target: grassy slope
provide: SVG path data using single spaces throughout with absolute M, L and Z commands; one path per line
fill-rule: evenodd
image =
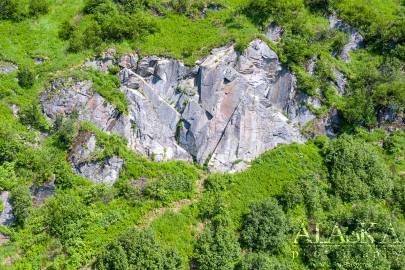
M 243 215 L 248 212 L 249 208 L 252 203 L 261 201 L 267 198 L 277 196 L 281 191 L 284 184 L 291 181 L 296 181 L 302 176 L 309 173 L 320 174 L 325 174 L 325 169 L 322 158 L 319 153 L 319 149 L 315 145 L 311 144 L 301 145 L 297 144 L 282 146 L 264 154 L 257 159 L 248 170 L 232 175 L 217 175 L 211 176 L 218 182 L 224 182 L 228 187 L 226 191 L 217 195 L 223 197 L 228 210 L 229 210 L 235 227 L 239 227 Z M 155 221 L 151 227 L 161 241 L 165 244 L 176 247 L 187 261 L 190 257 L 194 242 L 199 232 L 201 232 L 203 225 L 202 221 L 198 217 L 198 204 L 185 209 L 179 213 L 168 213 Z M 301 209 L 296 209 L 296 218 L 304 221 L 305 215 Z M 213 194 L 209 193 L 205 193 L 201 201 L 209 199 Z

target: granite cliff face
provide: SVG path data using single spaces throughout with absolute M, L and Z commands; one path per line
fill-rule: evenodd
M 304 142 L 305 138 L 300 133 L 300 128 L 316 117 L 305 107 L 306 103 L 318 104 L 312 98 L 296 92 L 296 78 L 280 62 L 277 55 L 264 41 L 257 39 L 250 43 L 247 49 L 242 53 L 237 52 L 232 44 L 213 50 L 211 54 L 198 62 L 195 67 L 188 67 L 177 60 L 151 56 L 141 59 L 135 54 L 126 55 L 118 59 L 114 59 L 114 51 L 108 51 L 102 58 L 87 62 L 85 66 L 90 66 L 104 72 L 112 65 L 120 66 L 119 78 L 122 86 L 119 90 L 126 95 L 129 106 L 127 115 L 120 113 L 100 95 L 93 90 L 91 81 L 79 81 L 73 78 L 52 81 L 52 87 L 44 92 L 41 99 L 44 113 L 52 121 L 60 114 L 66 116 L 76 112 L 80 120 L 90 121 L 103 131 L 116 133 L 127 139 L 129 147 L 158 161 L 172 159 L 192 161 L 207 165 L 211 171 L 236 171 L 245 168 L 249 162 L 262 153 L 278 145 L 296 142 Z M 78 168 L 77 162 L 71 162 L 79 174 L 92 178 L 83 172 L 84 167 Z

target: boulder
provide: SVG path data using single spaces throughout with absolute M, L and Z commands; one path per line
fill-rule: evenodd
M 3 206 L 3 210 L 0 215 L 0 224 L 8 226 L 12 225 L 13 221 L 14 223 L 15 218 L 13 214 L 12 201 L 11 203 L 10 193 L 7 191 L 3 191 L 2 193 L 1 191 L 0 197 Z
M 113 156 L 101 161 L 95 161 L 87 163 L 78 164 L 75 168 L 75 172 L 80 176 L 84 177 L 95 183 L 100 183 L 108 185 L 112 185 L 119 177 L 120 172 L 124 163 L 122 159 L 116 156 Z
M 119 178 L 119 175 L 124 163 L 123 159 L 117 156 L 112 156 L 104 158 L 100 160 L 97 156 L 103 149 L 100 149 L 97 145 L 97 140 L 95 135 L 87 131 L 81 131 L 77 136 L 69 152 L 69 156 L 74 172 L 78 175 L 86 178 L 93 182 L 111 185 Z
M 30 190 L 32 198 L 32 202 L 34 207 L 38 207 L 44 204 L 45 201 L 49 198 L 55 195 L 56 191 L 56 187 L 53 178 L 53 180 L 48 183 L 43 184 L 41 185 L 33 184 L 30 188 Z
M 285 68 L 281 65 L 275 52 L 271 50 L 265 42 L 258 39 L 252 42 L 243 54 L 239 55 L 231 45 L 216 50 L 200 64 L 198 76 L 195 80 L 199 90 L 199 102 L 190 101 L 182 115 L 183 122 L 179 134 L 179 142 L 201 164 L 207 164 L 212 171 L 232 171 L 244 168 L 247 163 L 262 153 L 282 143 L 303 142 L 304 138 L 300 134 L 299 129 L 291 124 L 286 116 L 291 106 L 295 105 L 295 77 Z
M 275 43 L 280 41 L 283 33 L 283 29 L 275 23 L 274 22 L 269 25 L 267 30 L 265 33 L 266 37 L 271 41 L 275 42 Z
M 18 68 L 18 66 L 10 62 L 2 61 L 0 59 L 0 74 L 6 74 L 11 73 L 17 70 Z

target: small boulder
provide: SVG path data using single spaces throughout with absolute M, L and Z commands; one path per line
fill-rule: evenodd
M 18 68 L 18 66 L 10 62 L 2 61 L 0 61 L 0 74 L 6 74 L 11 73 L 17 70 Z
M 32 198 L 32 202 L 34 207 L 39 207 L 44 204 L 44 203 L 48 198 L 53 196 L 56 192 L 56 187 L 53 178 L 53 180 L 48 183 L 42 184 L 44 185 L 39 185 L 33 184 L 30 188 L 30 190 Z
M 3 191 L 0 195 L 0 199 L 2 203 L 3 207 L 3 210 L 0 215 L 0 224 L 4 225 L 9 226 L 14 222 L 15 218 L 13 214 L 12 201 L 11 203 L 10 193 L 7 191 Z

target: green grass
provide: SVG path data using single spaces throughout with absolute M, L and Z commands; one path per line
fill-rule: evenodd
M 215 12 L 210 12 L 207 17 L 193 21 L 183 15 L 171 14 L 163 18 L 159 18 L 155 20 L 160 30 L 156 33 L 134 43 L 134 47 L 139 48 L 142 54 L 147 55 L 153 54 L 172 57 L 178 59 L 184 60 L 188 65 L 193 65 L 195 61 L 207 55 L 212 48 L 223 46 L 231 41 L 239 42 L 245 44 L 251 41 L 259 32 L 255 26 L 242 16 L 234 17 L 232 9 Z
M 189 260 L 192 255 L 194 242 L 199 231 L 200 222 L 197 218 L 197 214 L 195 206 L 193 205 L 184 209 L 179 213 L 168 212 L 161 217 L 157 219 L 152 223 L 150 228 L 155 234 L 160 242 L 166 246 L 174 248 L 178 250 L 183 259 L 184 264 L 184 269 L 188 269 Z
M 296 144 L 281 146 L 264 154 L 254 161 L 251 168 L 243 172 L 231 175 L 229 180 L 225 180 L 230 185 L 224 195 L 224 199 L 229 208 L 232 218 L 236 225 L 240 224 L 242 215 L 247 212 L 251 204 L 280 194 L 282 188 L 286 183 L 298 180 L 301 176 L 312 173 L 316 175 L 325 173 L 325 169 L 322 158 L 317 147 L 310 143 L 308 144 Z M 226 175 L 223 177 L 230 177 Z M 219 179 L 219 182 L 223 180 Z

